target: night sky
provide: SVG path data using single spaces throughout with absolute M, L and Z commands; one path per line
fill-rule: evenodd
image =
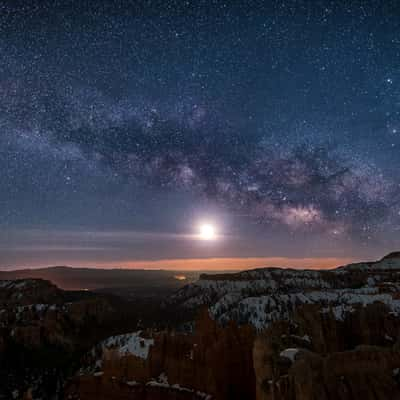
M 303 261 L 313 265 L 352 259 L 374 259 L 400 247 L 400 5 L 398 1 L 149 1 L 68 2 L 44 1 L 7 1 L 0 3 L 0 267 L 15 267 L 60 264 L 91 266 L 214 267 L 227 266 L 244 267 L 275 263 L 278 257 L 293 259 L 288 265 Z M 201 223 L 214 225 L 216 240 L 202 240 L 197 233 Z

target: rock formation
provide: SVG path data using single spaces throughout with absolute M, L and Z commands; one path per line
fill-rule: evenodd
M 126 399 L 151 400 L 165 399 L 178 400 L 321 400 L 400 399 L 400 253 L 392 253 L 378 261 L 353 264 L 328 271 L 264 268 L 232 274 L 204 275 L 196 282 L 182 288 L 166 302 L 166 314 L 199 315 L 195 321 L 188 319 L 184 325 L 158 330 L 148 326 L 139 331 L 126 330 L 130 321 L 110 299 L 89 293 L 64 292 L 45 280 L 0 281 L 0 381 L 5 382 L 0 389 L 0 397 L 19 399 L 121 400 Z M 117 323 L 126 319 L 124 329 Z
M 255 380 L 251 354 L 254 338 L 254 330 L 248 326 L 239 327 L 235 323 L 225 327 L 221 327 L 209 317 L 208 311 L 204 309 L 196 323 L 195 332 L 191 335 L 173 332 L 161 332 L 137 339 L 139 345 L 135 346 L 132 339 L 126 335 L 122 338 L 111 338 L 92 351 L 93 358 L 89 360 L 88 366 L 69 385 L 68 396 L 82 400 L 96 398 L 102 399 L 111 398 L 106 394 L 113 390 L 115 398 L 124 398 L 126 392 L 135 391 L 137 399 L 153 399 L 158 387 L 163 394 L 160 398 L 167 399 L 183 398 L 191 399 L 200 396 L 211 399 L 233 399 L 254 398 Z M 149 346 L 148 352 L 142 349 Z M 130 342 L 131 350 L 127 350 Z M 137 338 L 136 332 L 132 337 Z M 107 347 L 110 342 L 114 345 Z M 100 394 L 95 395 L 99 390 Z
M 106 323 L 112 319 L 116 311 L 106 298 L 84 293 L 69 293 L 61 290 L 49 282 L 38 279 L 27 279 L 29 280 L 0 281 L 0 382 L 0 398 L 28 398 L 33 396 L 46 398 L 46 393 L 60 392 L 64 377 L 69 370 L 76 355 L 90 347 L 92 344 L 111 332 Z
M 399 372 L 400 364 L 400 355 L 396 336 L 389 336 L 388 332 L 398 333 L 400 326 L 399 319 L 385 312 L 377 303 L 354 312 L 343 321 L 336 320 L 333 315 L 325 315 L 321 318 L 314 319 L 315 310 L 308 308 L 299 311 L 300 318 L 295 320 L 294 324 L 274 324 L 255 339 L 253 350 L 253 355 L 256 384 L 257 400 L 317 400 L 396 399 L 400 398 Z

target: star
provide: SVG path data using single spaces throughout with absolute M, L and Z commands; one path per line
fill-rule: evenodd
M 79 231 L 83 227 L 96 233 L 109 229 L 141 233 L 137 242 L 118 239 L 100 243 L 107 251 L 93 253 L 93 259 L 109 262 L 125 259 L 223 257 L 265 255 L 305 256 L 316 255 L 380 256 L 380 246 L 398 247 L 398 202 L 400 198 L 399 108 L 398 55 L 392 46 L 399 42 L 398 10 L 379 11 L 374 1 L 344 7 L 325 0 L 317 7 L 307 8 L 301 3 L 242 2 L 237 6 L 228 2 L 138 2 L 121 6 L 110 12 L 109 7 L 88 9 L 78 3 L 72 7 L 44 0 L 34 6 L 5 5 L 0 21 L 2 59 L 0 79 L 0 231 L 17 230 L 15 242 L 24 242 L 23 228 Z M 230 237 L 206 244 L 202 254 L 196 246 L 184 246 L 181 239 L 193 234 L 193 221 L 201 220 L 203 215 L 240 233 L 240 246 Z M 34 259 L 34 254 L 13 254 L 4 261 L 7 265 Z M 64 253 L 58 262 L 73 260 L 85 261 L 88 254 Z M 48 262 L 44 254 L 37 262 Z

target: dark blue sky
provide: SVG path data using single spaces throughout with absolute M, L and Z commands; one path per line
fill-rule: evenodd
M 0 266 L 47 265 L 51 263 L 81 265 L 120 265 L 139 260 L 221 257 L 373 258 L 400 247 L 400 7 L 397 1 L 233 1 L 177 1 L 91 2 L 87 7 L 77 1 L 3 2 L 0 15 Z M 219 240 L 204 242 L 195 237 L 201 222 L 214 224 Z

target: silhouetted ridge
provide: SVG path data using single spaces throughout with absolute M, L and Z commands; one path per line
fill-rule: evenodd
M 394 251 L 396 252 L 392 252 L 382 258 L 382 260 L 391 259 L 400 259 L 400 251 Z

